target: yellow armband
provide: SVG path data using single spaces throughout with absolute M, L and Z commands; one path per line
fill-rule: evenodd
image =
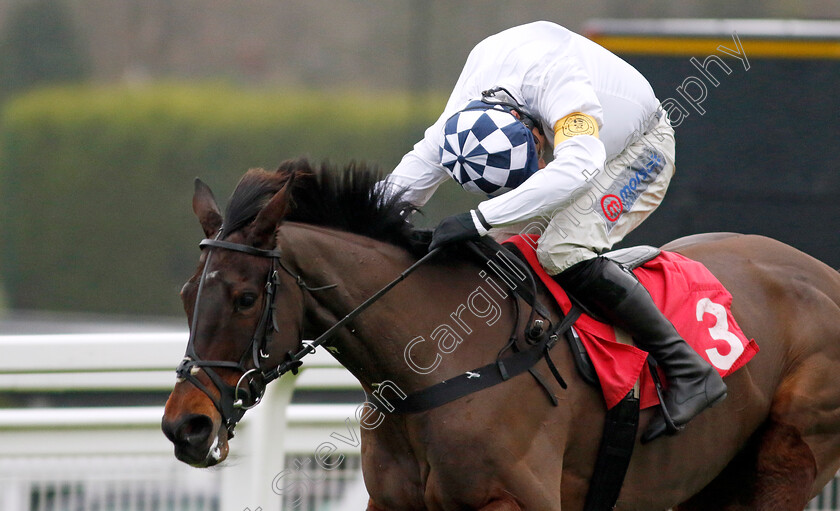
M 591 116 L 579 112 L 575 112 L 566 116 L 555 123 L 554 128 L 555 138 L 554 142 L 555 146 L 568 139 L 574 136 L 583 135 L 590 135 L 598 137 L 599 133 L 597 121 Z

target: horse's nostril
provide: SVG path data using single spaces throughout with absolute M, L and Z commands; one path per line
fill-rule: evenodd
M 185 417 L 180 421 L 174 424 L 164 422 L 163 427 L 164 434 L 174 443 L 179 444 L 185 444 L 193 446 L 200 446 L 207 442 L 212 433 L 213 427 L 213 423 L 211 418 L 205 415 L 193 414 Z
M 204 415 L 190 416 L 176 431 L 176 436 L 186 443 L 192 445 L 201 445 L 208 440 L 212 432 L 212 420 L 208 417 Z

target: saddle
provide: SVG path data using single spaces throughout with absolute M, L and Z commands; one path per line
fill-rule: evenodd
M 544 318 L 550 317 L 547 309 L 537 298 L 536 283 L 541 281 L 532 260 L 526 257 L 520 249 L 521 244 L 509 240 L 501 245 L 489 238 L 483 238 L 481 242 L 471 245 L 472 251 L 478 259 L 491 268 L 500 279 L 504 281 L 511 290 L 530 305 L 533 311 L 526 328 L 529 337 L 533 339 L 542 334 L 542 320 L 536 319 L 534 313 Z M 555 332 L 564 336 L 571 350 L 578 372 L 586 382 L 595 386 L 600 386 L 596 368 L 586 347 L 572 322 L 569 327 Z M 640 245 L 607 252 L 601 255 L 622 265 L 628 269 L 633 270 L 652 260 L 661 254 L 661 249 L 647 245 Z M 597 315 L 588 310 L 581 304 L 569 297 L 578 311 L 569 310 L 566 315 L 582 313 L 590 317 L 603 322 Z M 511 260 L 516 257 L 516 269 L 511 266 Z M 526 286 L 516 285 L 516 281 L 524 281 Z M 523 272 L 528 273 L 523 280 Z
M 612 260 L 630 270 L 636 269 L 660 255 L 661 249 L 648 245 L 640 245 L 607 252 L 601 255 Z M 591 358 L 573 324 L 566 337 L 570 347 L 577 370 L 586 382 L 596 386 L 601 386 Z M 514 254 L 521 258 L 524 264 L 528 263 L 524 256 L 512 242 L 504 245 Z M 602 321 L 599 317 L 574 299 L 570 297 L 576 306 L 592 318 Z

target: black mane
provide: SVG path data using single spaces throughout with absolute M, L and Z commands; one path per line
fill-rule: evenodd
M 325 163 L 316 169 L 305 159 L 284 161 L 275 172 L 268 172 L 262 169 L 251 169 L 242 178 L 231 196 L 225 215 L 223 231 L 229 235 L 248 226 L 273 195 L 283 187 L 289 179 L 294 179 L 291 193 L 292 207 L 285 220 L 333 228 L 365 236 L 399 246 L 416 254 L 424 252 L 426 243 L 418 241 L 415 231 L 404 218 L 415 209 L 399 195 L 386 199 L 375 185 L 384 177 L 378 169 L 354 163 L 340 169 Z

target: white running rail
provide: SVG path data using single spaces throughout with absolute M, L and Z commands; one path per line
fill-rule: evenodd
M 322 350 L 308 358 L 299 377 L 288 375 L 269 386 L 263 403 L 246 414 L 231 444 L 231 456 L 221 468 L 194 469 L 175 460 L 171 445 L 160 431 L 162 406 L 127 406 L 54 408 L 36 407 L 16 408 L 4 407 L 4 397 L 22 393 L 49 393 L 140 390 L 169 391 L 174 383 L 174 369 L 182 356 L 187 342 L 187 332 L 176 333 L 37 335 L 0 336 L 0 511 L 154 511 L 275 511 L 280 510 L 337 511 L 365 509 L 367 498 L 360 476 L 359 447 L 352 445 L 359 435 L 355 404 L 289 404 L 294 389 L 359 389 L 357 381 Z M 840 486 L 835 478 L 807 509 L 813 511 L 840 511 Z M 334 470 L 321 470 L 315 465 L 320 448 L 335 449 L 335 456 L 345 456 Z
M 107 510 L 141 510 L 274 511 L 282 509 L 319 510 L 364 509 L 367 500 L 360 482 L 359 449 L 355 442 L 338 442 L 333 433 L 349 439 L 358 438 L 355 404 L 289 404 L 294 389 L 360 389 L 356 380 L 322 349 L 307 359 L 300 376 L 287 375 L 270 385 L 263 402 L 244 416 L 231 443 L 231 455 L 220 468 L 196 469 L 175 460 L 172 446 L 159 429 L 164 406 L 42 407 L 11 407 L 7 404 L 16 394 L 47 395 L 71 392 L 169 391 L 175 382 L 174 369 L 184 354 L 188 334 L 184 331 L 168 333 L 136 333 L 0 336 L 0 511 Z M 345 456 L 333 470 L 317 470 L 314 452 L 327 442 L 336 448 L 334 456 Z M 356 500 L 341 503 L 342 498 Z

